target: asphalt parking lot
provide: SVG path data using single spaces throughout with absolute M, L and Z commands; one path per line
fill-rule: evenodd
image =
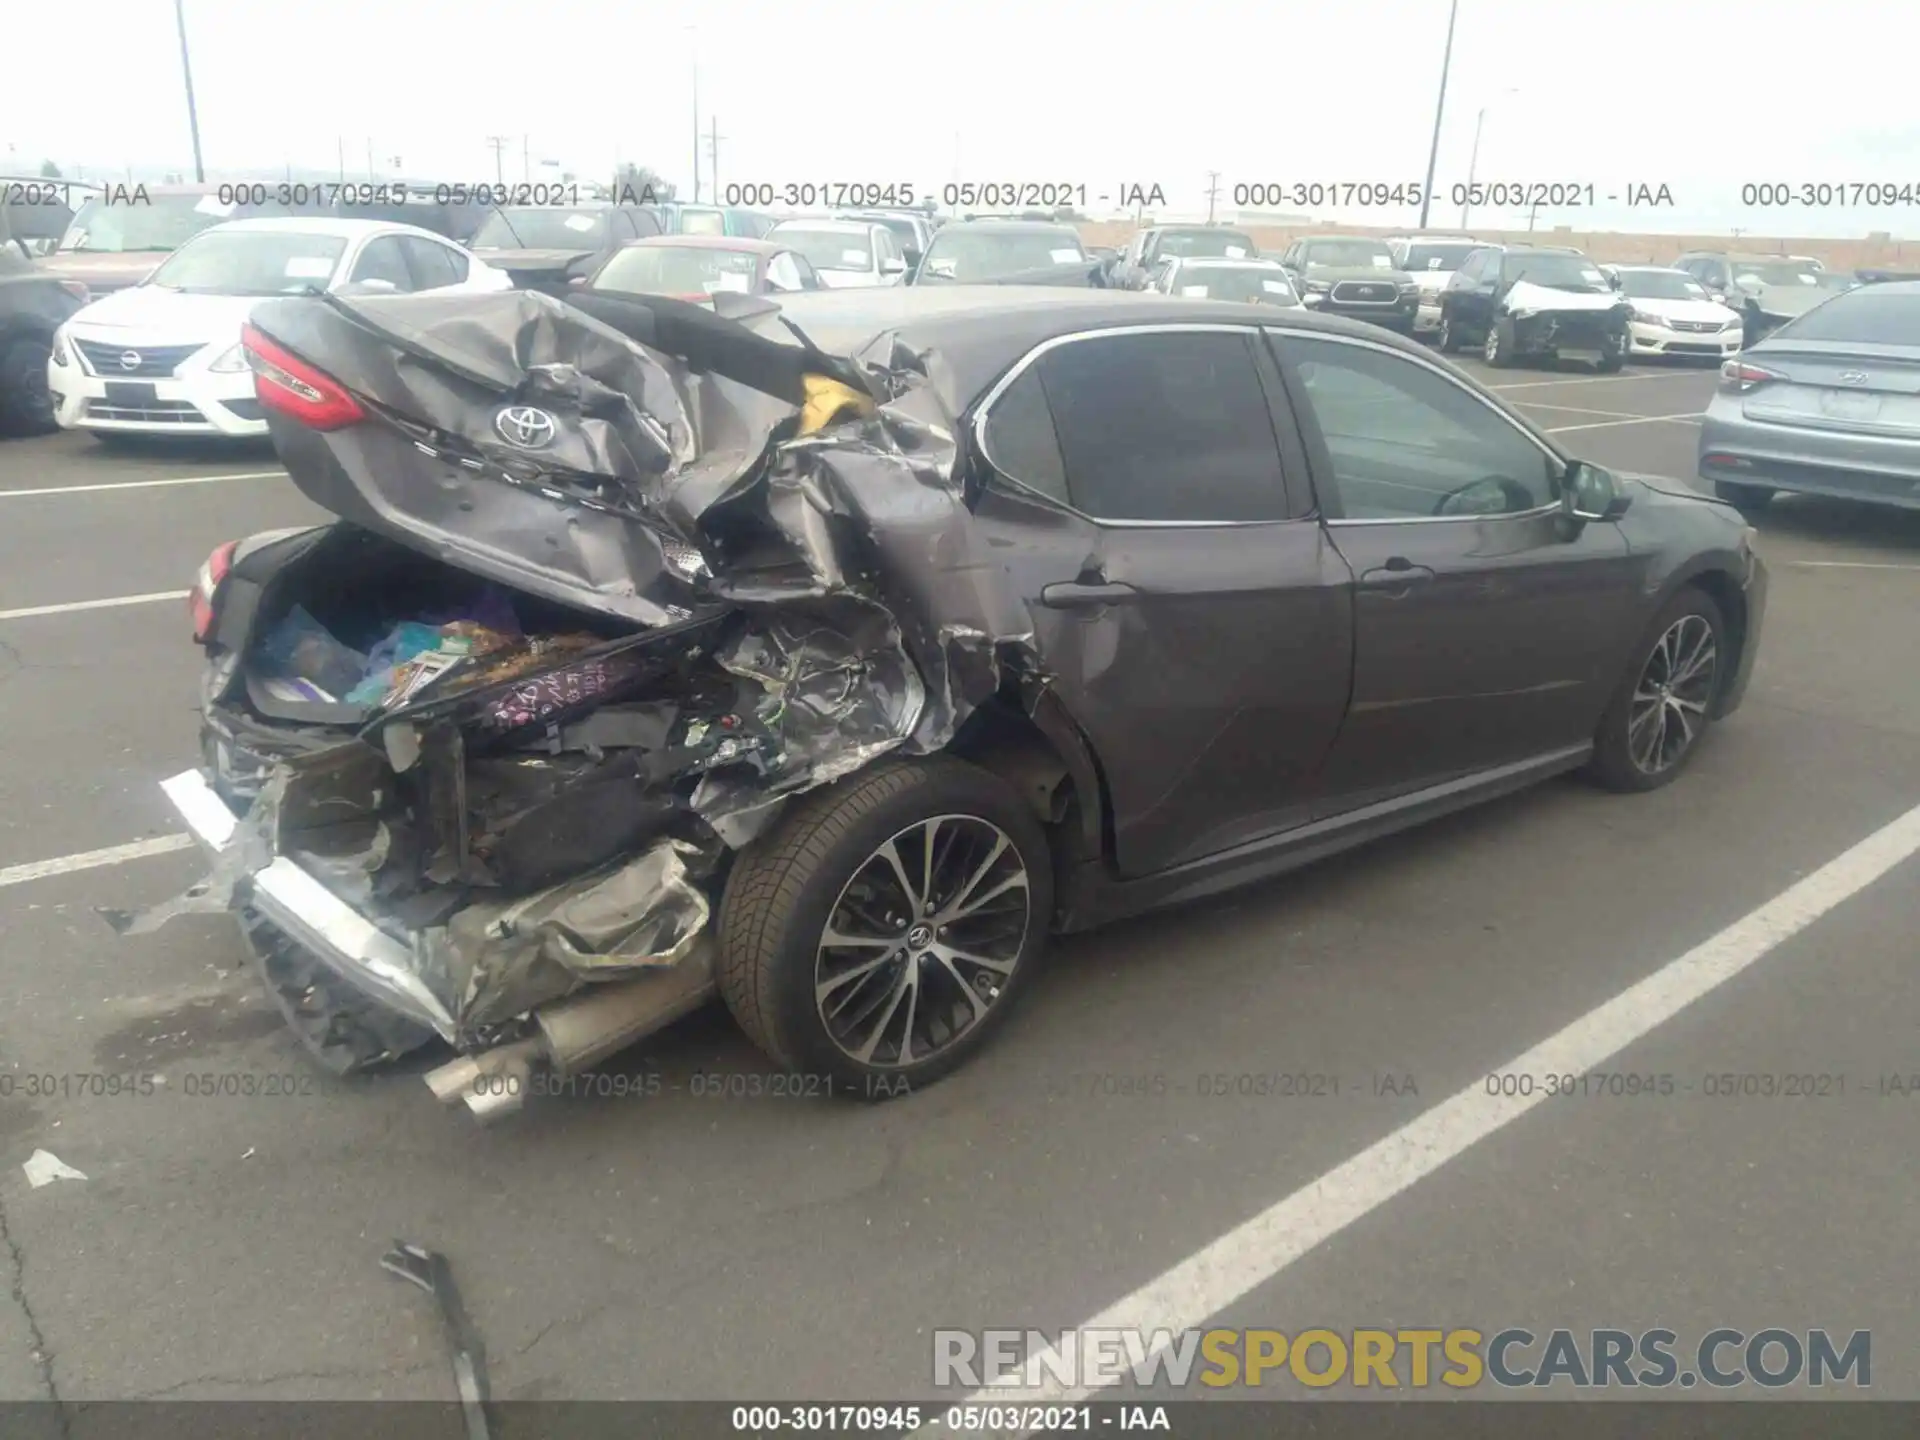
M 224 917 L 189 917 L 143 939 L 118 939 L 93 910 L 162 900 L 195 877 L 155 783 L 193 760 L 195 660 L 180 592 L 222 539 L 314 517 L 266 453 L 117 451 L 61 436 L 0 447 L 0 1019 L 0 1203 L 11 1299 L 0 1300 L 0 1399 L 447 1397 L 447 1363 L 429 1310 L 376 1265 L 394 1235 L 440 1248 L 453 1260 L 502 1398 L 898 1398 L 926 1391 L 935 1327 L 1067 1327 L 1099 1315 L 1298 1328 L 1363 1326 L 1872 1329 L 1875 1394 L 1920 1399 L 1920 1308 L 1907 1267 L 1920 1094 L 1881 1095 L 1881 1076 L 1920 1076 L 1920 993 L 1911 982 L 1920 910 L 1920 516 L 1787 499 L 1759 521 L 1774 580 L 1768 627 L 1749 699 L 1673 787 L 1635 799 L 1559 782 L 1233 897 L 1065 942 L 998 1044 L 952 1080 L 891 1106 L 698 1094 L 694 1075 L 766 1069 L 717 1009 L 676 1025 L 615 1065 L 660 1080 L 649 1098 L 548 1100 L 493 1131 L 436 1104 L 413 1072 L 339 1083 L 311 1072 L 261 992 Z M 1615 377 L 1502 370 L 1484 378 L 1581 456 L 1687 481 L 1712 370 L 1635 368 Z M 1553 1099 L 1511 1118 L 1462 1102 L 1449 1129 L 1423 1117 L 1551 1038 L 1586 1069 L 1674 1077 L 1672 1094 Z M 1202 1096 L 1200 1076 L 1334 1076 L 1338 1095 Z M 1844 1076 L 1810 1097 L 1708 1095 L 1720 1074 Z M 293 1076 L 292 1094 L 188 1095 L 187 1075 Z M 21 1164 L 40 1148 L 86 1175 L 30 1189 Z M 86 1094 L 86 1075 L 164 1076 L 150 1094 Z

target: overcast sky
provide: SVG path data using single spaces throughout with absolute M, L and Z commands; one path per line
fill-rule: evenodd
M 209 173 L 287 165 L 333 168 L 342 149 L 350 179 L 397 156 L 407 174 L 461 181 L 494 177 L 489 135 L 509 136 L 504 175 L 520 179 L 523 154 L 601 176 L 619 159 L 651 165 L 685 188 L 693 166 L 694 66 L 702 125 L 719 120 L 721 182 L 1053 181 L 1086 186 L 1090 210 L 1128 181 L 1163 185 L 1171 210 L 1205 210 L 1209 171 L 1219 171 L 1224 211 L 1237 181 L 1419 182 L 1425 173 L 1448 11 L 1446 0 L 1341 0 L 1334 4 L 1185 0 L 1176 5 L 847 0 L 617 4 L 609 0 L 332 0 L 315 8 L 268 0 L 185 0 L 203 147 Z M 1912 6 L 1899 0 L 1610 0 L 1461 0 L 1431 225 L 1459 224 L 1447 190 L 1467 176 L 1478 112 L 1487 107 L 1476 175 L 1482 180 L 1593 184 L 1593 210 L 1541 212 L 1540 224 L 1646 229 L 1739 228 L 1758 233 L 1920 235 L 1920 208 L 1742 210 L 1743 181 L 1920 181 L 1920 116 L 1913 107 Z M 51 157 L 64 166 L 192 168 L 172 5 L 165 0 L 89 0 L 81 9 L 26 0 L 9 8 L 0 108 L 0 171 Z M 1604 198 L 1638 184 L 1670 186 L 1674 209 L 1630 212 Z M 1345 219 L 1411 224 L 1417 209 L 1344 214 Z M 1477 224 L 1515 223 L 1515 216 L 1479 209 Z

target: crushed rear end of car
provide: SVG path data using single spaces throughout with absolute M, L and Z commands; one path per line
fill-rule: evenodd
M 730 316 L 673 301 L 509 291 L 491 295 L 286 299 L 260 305 L 245 341 L 278 448 L 298 488 L 339 520 L 221 548 L 194 587 L 195 631 L 205 650 L 203 760 L 162 787 L 212 861 L 207 879 L 149 912 L 111 917 L 123 932 L 145 932 L 181 913 L 232 911 L 281 1013 L 321 1064 L 351 1074 L 441 1041 L 460 1053 L 427 1077 L 436 1094 L 484 1117 L 518 1108 L 534 1070 L 579 1071 L 702 1003 L 714 991 L 711 916 L 729 863 L 794 797 L 891 755 L 940 751 L 973 707 L 1034 677 L 1030 631 L 967 523 L 956 424 L 918 357 L 889 337 L 854 357 L 824 354 L 760 300 L 729 304 Z

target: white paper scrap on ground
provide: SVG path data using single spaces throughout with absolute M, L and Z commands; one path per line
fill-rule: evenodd
M 31 1188 L 38 1188 L 58 1180 L 85 1180 L 89 1178 L 83 1173 L 67 1165 L 50 1152 L 37 1148 L 22 1166 Z

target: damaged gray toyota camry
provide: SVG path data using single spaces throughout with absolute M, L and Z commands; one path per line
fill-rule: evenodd
M 1030 981 L 1048 936 L 1221 891 L 1562 772 L 1583 769 L 1614 790 L 1648 790 L 1670 781 L 1746 690 L 1765 610 L 1766 572 L 1736 511 L 1687 491 L 1575 461 L 1450 365 L 1374 328 L 1311 314 L 1093 290 L 943 286 L 686 303 L 606 294 L 287 298 L 258 306 L 244 340 L 277 446 L 298 488 L 338 520 L 222 546 L 193 587 L 195 638 L 205 650 L 203 763 L 163 787 L 213 861 L 206 881 L 119 927 L 142 932 L 179 913 L 231 910 L 290 1027 L 336 1073 L 367 1069 L 442 1040 L 459 1053 L 426 1076 L 436 1095 L 486 1117 L 517 1107 L 535 1071 L 578 1072 L 717 995 L 768 1057 L 835 1090 L 877 1098 L 930 1082 L 978 1051 Z

